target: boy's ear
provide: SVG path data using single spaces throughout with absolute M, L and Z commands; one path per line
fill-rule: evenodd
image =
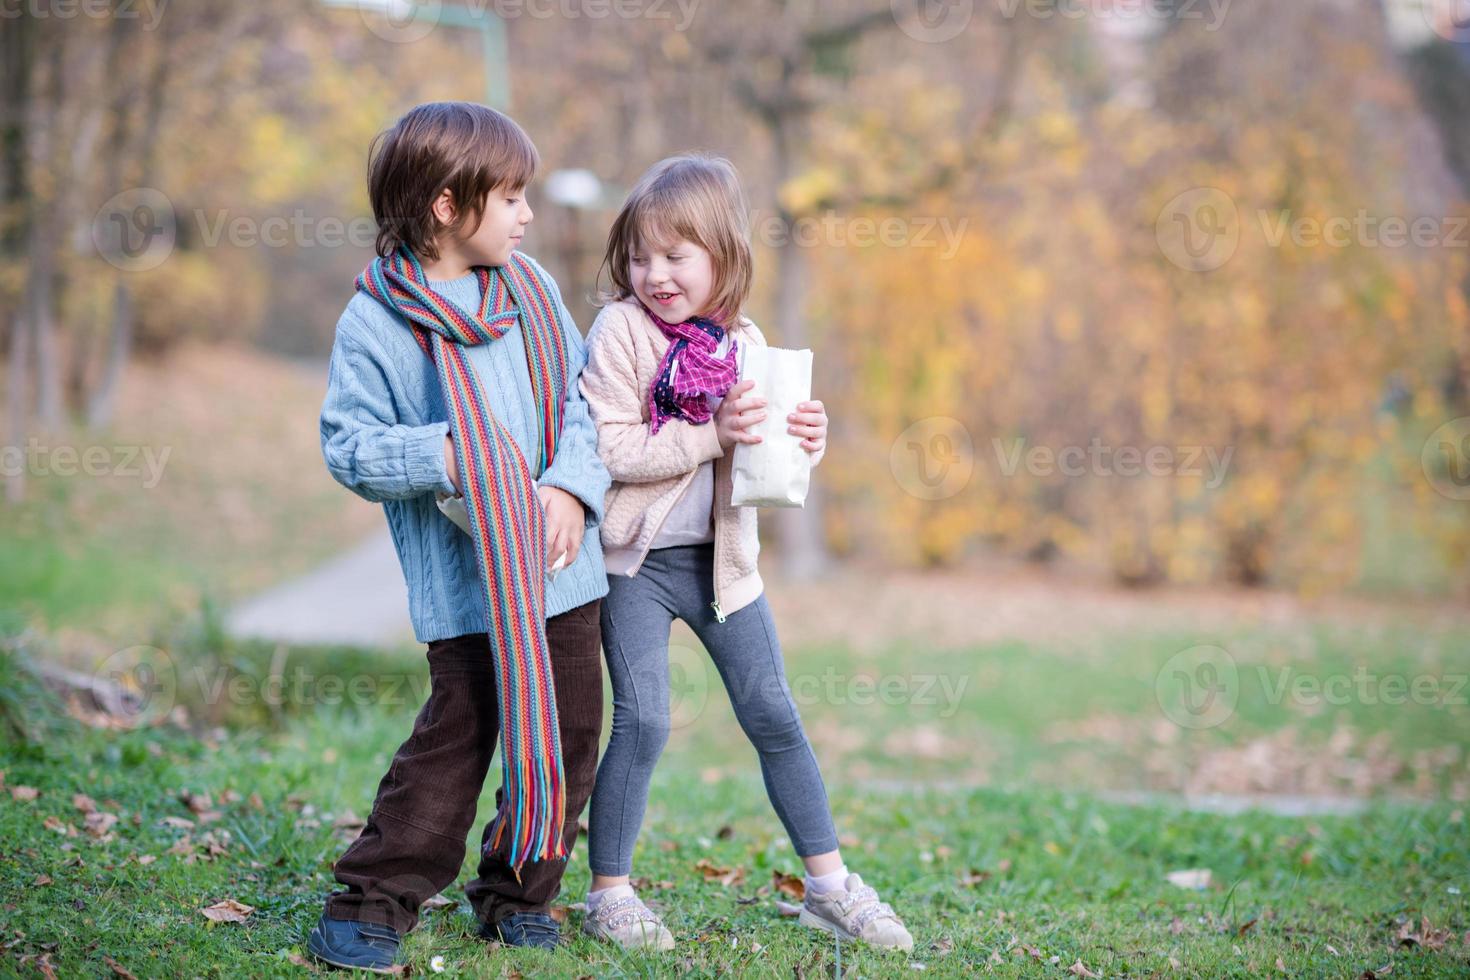
M 444 188 L 431 206 L 431 211 L 442 227 L 452 225 L 458 213 L 453 194 L 448 188 Z

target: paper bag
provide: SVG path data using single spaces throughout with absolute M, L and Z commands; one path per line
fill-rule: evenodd
M 803 507 L 808 490 L 811 466 L 810 455 L 801 445 L 801 437 L 788 432 L 787 416 L 797 411 L 798 403 L 811 400 L 812 351 L 783 349 L 747 344 L 741 344 L 740 381 L 754 380 L 752 393 L 767 400 L 766 419 L 744 431 L 764 437 L 759 444 L 737 443 L 733 458 L 732 506 L 781 507 Z

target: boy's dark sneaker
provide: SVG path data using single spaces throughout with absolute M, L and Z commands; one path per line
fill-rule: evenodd
M 315 957 L 333 966 L 360 969 L 387 974 L 396 965 L 401 941 L 397 932 L 385 925 L 332 918 L 324 912 L 308 937 L 307 949 Z
M 560 926 L 550 915 L 543 913 L 523 912 L 509 915 L 497 923 L 483 923 L 479 935 L 486 940 L 497 941 L 509 946 L 555 949 L 560 941 Z

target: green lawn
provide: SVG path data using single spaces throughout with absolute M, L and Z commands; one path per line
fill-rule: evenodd
M 1463 804 L 1444 798 L 1463 776 L 1466 761 L 1441 759 L 1418 804 L 1394 801 L 1416 787 L 1412 759 L 1464 742 L 1464 708 L 1356 703 L 1322 712 L 1273 701 L 1257 670 L 1290 649 L 1296 670 L 1332 677 L 1375 650 L 1377 670 L 1442 674 L 1467 661 L 1463 637 L 1403 624 L 1375 633 L 1244 634 L 1225 640 L 1240 672 L 1238 707 L 1222 725 L 1196 731 L 1169 725 L 1157 703 L 1155 676 L 1188 636 L 1106 641 L 1089 655 L 1009 644 L 949 653 L 890 650 L 879 659 L 887 673 L 969 677 L 961 698 L 948 704 L 863 703 L 862 686 L 815 687 L 802 708 L 824 764 L 847 860 L 897 904 L 918 939 L 912 956 L 841 946 L 844 976 L 1064 975 L 1076 961 L 1100 976 L 1353 976 L 1390 967 L 1396 976 L 1462 976 L 1470 966 L 1470 859 Z M 40 956 L 61 976 L 110 974 L 107 957 L 142 977 L 301 974 L 304 937 L 332 884 L 330 866 L 352 834 L 332 825 L 347 812 L 365 816 L 377 781 L 410 725 L 426 680 L 421 655 L 332 650 L 277 651 L 197 629 L 155 639 L 180 675 L 174 691 L 192 723 L 121 732 L 87 728 L 64 716 L 17 664 L 48 654 L 44 637 L 11 637 L 3 663 L 0 822 L 0 921 L 8 954 L 1 969 L 41 976 Z M 680 944 L 671 955 L 626 955 L 577 937 L 555 955 L 494 949 L 477 940 L 464 904 L 430 913 L 405 946 L 414 973 L 428 973 L 436 956 L 451 974 L 505 976 L 742 975 L 831 976 L 837 948 L 778 914 L 770 886 L 773 871 L 799 872 L 723 697 L 687 659 L 682 720 L 659 771 L 636 863 Z M 1380 800 L 1355 815 L 1292 818 L 1254 812 L 1229 817 L 1166 806 L 1116 806 L 1068 786 L 1086 749 L 1095 749 L 1096 771 L 1076 786 L 1162 788 L 1181 772 L 1288 730 L 1302 754 L 1351 774 L 1381 764 Z M 274 665 L 276 672 L 374 677 L 376 693 L 362 704 L 264 703 L 251 693 Z M 788 650 L 793 683 L 839 664 L 847 677 L 865 670 L 846 650 Z M 244 924 L 210 924 L 199 910 L 229 898 L 255 908 Z M 1168 872 L 1209 868 L 1213 881 L 1200 892 L 1169 884 Z M 562 902 L 578 901 L 588 880 L 584 852 L 576 853 Z M 89 834 L 75 793 L 120 819 Z M 731 887 L 704 879 L 701 858 L 745 875 Z M 206 793 L 217 818 L 200 823 L 183 796 Z M 240 695 L 207 697 L 235 677 Z M 1347 749 L 1331 742 L 1342 729 L 1355 733 Z M 15 798 L 16 786 L 38 789 L 36 799 Z

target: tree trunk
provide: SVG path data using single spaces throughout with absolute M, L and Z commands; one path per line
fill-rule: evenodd
M 787 234 L 781 237 L 776 256 L 776 326 L 782 343 L 793 349 L 809 347 L 810 339 L 804 312 L 808 283 L 808 258 L 802 245 L 795 243 L 794 224 L 798 217 L 787 212 L 779 203 L 779 190 L 798 168 L 797 150 L 801 137 L 799 120 L 788 115 L 776 117 L 771 126 L 775 155 L 772 197 Z M 831 562 L 823 531 L 823 504 L 820 481 L 815 479 L 811 482 L 804 508 L 782 508 L 777 511 L 777 525 L 781 545 L 779 555 L 783 573 L 789 581 L 799 581 L 822 576 L 830 569 Z M 814 386 L 813 397 L 821 400 L 820 388 Z M 821 372 L 814 367 L 814 384 Z

